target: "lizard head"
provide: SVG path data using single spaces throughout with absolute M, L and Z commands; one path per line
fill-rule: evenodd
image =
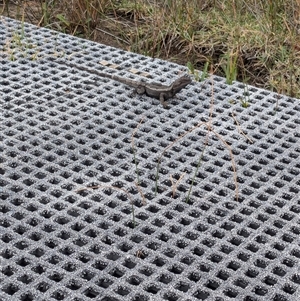
M 183 88 L 192 82 L 192 81 L 191 77 L 187 74 L 184 74 L 184 75 L 176 79 L 173 83 L 173 88 L 174 94 L 178 92 Z

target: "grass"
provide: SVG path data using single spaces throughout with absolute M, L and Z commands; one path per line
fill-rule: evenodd
M 300 98 L 300 87 L 299 83 L 300 71 L 299 65 L 300 53 L 300 37 L 298 33 L 300 29 L 300 0 L 236 0 L 232 1 L 222 0 L 121 0 L 103 0 L 45 1 L 41 0 L 31 1 L 19 1 L 15 6 L 12 1 L 6 0 L 0 9 L 2 14 L 21 20 L 23 15 L 28 22 L 67 33 L 154 57 L 158 57 L 186 65 L 189 61 L 189 68 L 204 70 L 210 69 L 208 65 L 213 66 L 214 74 L 224 76 L 229 84 L 235 80 L 281 93 Z

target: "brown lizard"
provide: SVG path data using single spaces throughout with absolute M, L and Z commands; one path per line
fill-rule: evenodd
M 152 97 L 160 100 L 161 104 L 166 107 L 165 101 L 171 98 L 178 92 L 186 86 L 192 82 L 191 77 L 186 74 L 178 78 L 172 83 L 170 85 L 166 85 L 159 83 L 153 82 L 147 83 L 149 82 L 136 81 L 132 79 L 123 77 L 113 74 L 99 71 L 81 66 L 69 62 L 65 62 L 55 61 L 60 64 L 64 65 L 94 74 L 98 76 L 112 79 L 135 88 L 136 89 L 136 93 L 140 95 L 145 94 L 150 97 Z

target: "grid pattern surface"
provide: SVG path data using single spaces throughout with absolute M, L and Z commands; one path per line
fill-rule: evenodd
M 163 61 L 156 60 L 7 19 L 0 19 L 0 111 L 0 301 L 47 301 L 54 300 L 86 301 L 90 300 L 113 301 L 195 301 L 204 300 L 223 301 L 232 300 L 253 301 L 257 300 L 294 301 L 300 297 L 300 192 L 300 104 L 298 100 L 238 83 L 228 86 L 222 78 L 214 77 L 201 83 L 194 82 L 181 91 L 170 103 L 169 109 L 164 109 L 157 101 L 146 96 L 133 95 L 133 89 L 123 84 L 56 63 L 57 57 L 69 58 L 74 63 L 102 70 L 110 67 L 99 66 L 99 61 L 104 60 L 122 66 L 116 72 L 139 79 L 140 75 L 133 75 L 127 70 L 134 68 L 150 74 L 154 80 L 171 81 L 185 69 L 181 66 Z M 157 195 L 155 191 L 157 163 L 160 158 L 160 163 Z M 212 130 L 209 134 L 205 124 L 212 114 Z M 189 201 L 185 201 L 194 177 L 193 187 Z M 240 104 L 246 99 L 250 106 L 244 109 Z M 239 185 L 239 197 L 237 202 L 235 182 Z M 237 171 L 235 181 L 232 157 Z M 137 186 L 137 172 L 140 182 Z

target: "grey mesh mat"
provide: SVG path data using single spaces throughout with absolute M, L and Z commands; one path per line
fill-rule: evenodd
M 300 294 L 300 194 L 300 104 L 298 100 L 236 82 L 227 86 L 224 79 L 216 76 L 201 82 L 194 81 L 169 101 L 169 108 L 163 108 L 158 101 L 143 95 L 135 95 L 132 87 L 63 65 L 67 59 L 80 66 L 109 71 L 117 64 L 114 72 L 140 80 L 143 74 L 129 72 L 134 69 L 151 76 L 151 80 L 169 83 L 186 70 L 183 66 L 131 53 L 8 19 L 2 18 L 0 22 L 0 95 L 1 115 L 0 130 L 0 301 L 48 301 L 52 300 L 77 301 L 160 301 L 237 300 L 244 301 L 267 300 L 274 301 L 299 300 Z M 211 113 L 211 126 L 209 131 L 207 125 Z M 187 197 L 192 184 L 191 194 L 188 202 Z M 104 66 L 102 60 L 110 64 Z M 238 183 L 238 201 L 236 196 Z

